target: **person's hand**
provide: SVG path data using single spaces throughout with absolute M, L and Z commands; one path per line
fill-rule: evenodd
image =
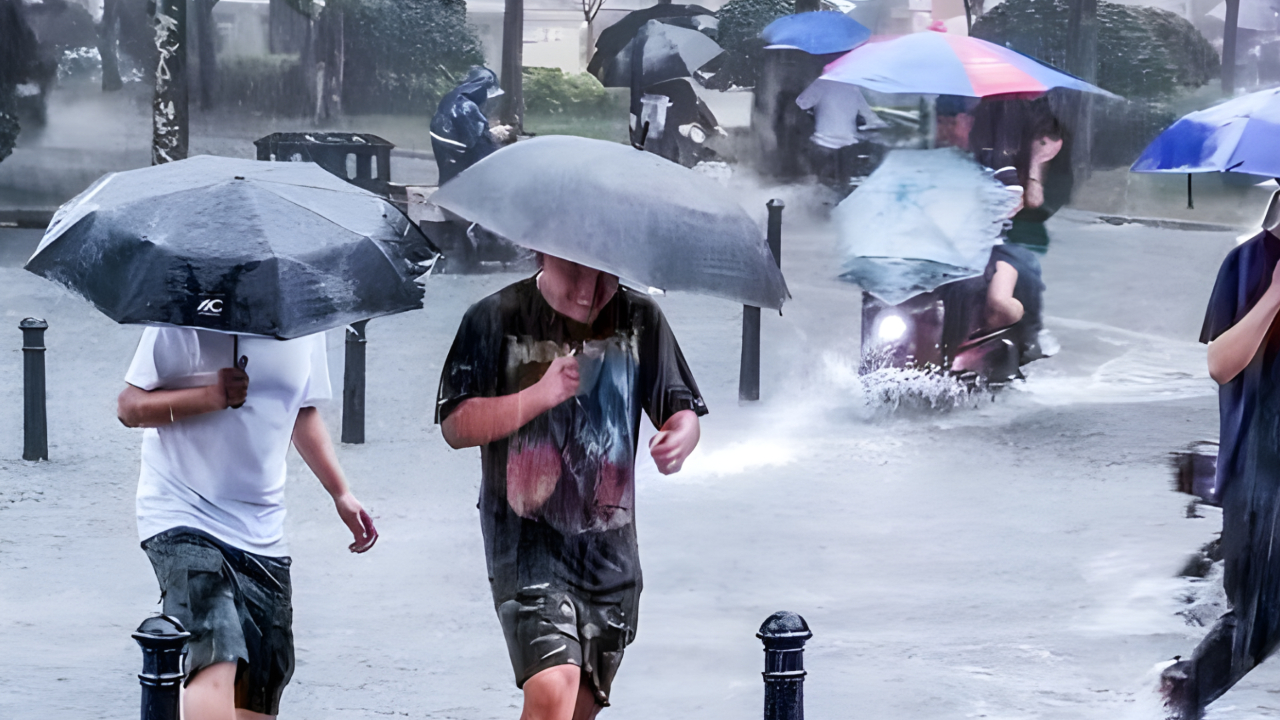
M 494 140 L 500 144 L 507 144 L 515 139 L 514 127 L 508 125 L 499 125 L 492 127 L 489 131 Z
M 223 368 L 218 371 L 217 381 L 213 388 L 216 403 L 220 409 L 230 408 L 235 409 L 240 408 L 246 402 L 249 378 L 245 371 L 237 368 Z
M 549 408 L 554 407 L 574 396 L 578 392 L 580 381 L 580 371 L 577 358 L 573 356 L 562 356 L 556 358 L 541 378 L 536 384 Z
M 700 437 L 700 425 L 696 414 L 690 410 L 683 410 L 670 417 L 662 428 L 651 440 L 649 444 L 650 453 L 659 471 L 665 475 L 674 474 L 682 468 L 683 463 L 696 446 Z
M 1031 152 L 1031 163 L 1033 166 L 1049 162 L 1055 158 L 1061 150 L 1063 146 L 1063 140 L 1060 138 L 1055 139 L 1047 137 L 1040 137 L 1032 141 Z
M 335 505 L 339 515 L 354 537 L 354 542 L 349 545 L 349 550 L 354 553 L 363 553 L 373 547 L 379 537 L 371 517 L 356 498 L 349 491 L 335 499 Z

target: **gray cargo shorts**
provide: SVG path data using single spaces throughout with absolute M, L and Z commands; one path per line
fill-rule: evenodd
M 159 583 L 164 614 L 178 619 L 190 634 L 185 662 L 186 683 L 202 669 L 221 662 L 236 662 L 235 707 L 269 715 L 278 715 L 281 694 L 291 678 L 295 664 L 292 625 L 290 569 L 291 559 L 256 555 L 230 546 L 203 532 L 189 527 L 176 527 L 142 541 Z

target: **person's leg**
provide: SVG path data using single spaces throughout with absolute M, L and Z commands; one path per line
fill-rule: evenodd
M 237 664 L 232 662 L 219 662 L 197 671 L 188 683 L 183 693 L 182 702 L 184 720 L 237 720 L 234 704 L 235 680 Z
M 577 720 L 576 706 L 580 698 L 583 684 L 581 669 L 576 665 L 566 664 L 548 668 L 537 673 L 525 681 L 523 688 L 524 696 L 524 704 L 520 720 Z M 588 687 L 587 691 L 594 704 L 594 697 Z
M 603 707 L 598 701 L 594 691 L 586 675 L 580 675 L 577 697 L 572 720 L 593 720 Z
M 238 707 L 236 710 L 235 720 L 275 720 L 277 716 L 263 714 L 247 710 Z

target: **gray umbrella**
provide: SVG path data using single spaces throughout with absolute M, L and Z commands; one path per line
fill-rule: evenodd
M 446 211 L 524 247 L 609 272 L 642 287 L 698 292 L 777 310 L 790 295 L 759 228 L 726 189 L 704 176 L 657 156 L 619 144 L 576 137 L 544 136 L 503 148 L 460 174 L 432 197 L 432 202 Z
M 425 270 L 414 262 L 430 258 L 429 243 L 407 219 L 384 199 L 341 180 L 312 163 L 271 162 L 202 156 L 178 162 L 106 175 L 59 210 L 25 269 L 61 284 L 83 296 L 116 322 L 177 325 L 290 339 L 374 317 L 422 307 L 423 291 L 413 280 Z
M 690 77 L 698 69 L 723 52 L 718 44 L 699 31 L 676 26 L 651 19 L 639 30 L 634 38 L 611 60 L 605 62 L 600 72 L 601 83 L 607 87 L 633 87 L 644 88 L 657 83 L 680 77 Z M 641 62 L 637 65 L 633 64 L 637 51 Z M 641 77 L 632 76 L 637 70 Z

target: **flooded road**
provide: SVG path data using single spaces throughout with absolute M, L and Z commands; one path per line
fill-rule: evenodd
M 761 403 L 742 407 L 736 400 L 741 309 L 727 302 L 675 293 L 659 299 L 711 409 L 700 446 L 679 475 L 662 478 L 640 452 L 637 519 L 645 577 L 638 639 L 627 651 L 605 718 L 751 718 L 760 715 L 762 654 L 755 630 L 775 609 L 798 611 L 812 628 L 805 696 L 811 718 L 1155 718 L 1153 665 L 1192 649 L 1203 630 L 1179 614 L 1212 583 L 1176 577 L 1187 558 L 1216 533 L 1221 520 L 1212 508 L 1186 518 L 1187 497 L 1170 492 L 1169 452 L 1217 434 L 1216 399 L 1196 337 L 1217 266 L 1237 234 L 1110 225 L 1068 210 L 1051 222 L 1052 244 L 1044 259 L 1046 323 L 1063 345 L 1058 356 L 1029 365 L 1029 379 L 991 401 L 948 413 L 883 414 L 866 405 L 857 378 L 860 294 L 837 276 L 831 228 L 801 222 L 790 198 L 782 262 L 794 299 L 780 316 L 765 312 Z M 479 477 L 478 452 L 449 450 L 430 421 L 441 364 L 465 307 L 515 277 L 432 277 L 424 310 L 370 322 L 367 445 L 338 448 L 354 488 L 377 518 L 382 540 L 368 556 L 350 556 L 327 496 L 294 456 L 288 489 L 299 667 L 284 699 L 289 718 L 515 718 L 520 705 L 488 591 L 475 504 Z M 0 355 L 0 439 L 0 646 L 0 717 L 80 720 L 135 716 L 139 654 L 128 632 L 157 606 L 153 576 L 134 535 L 133 504 L 140 437 L 114 419 L 114 399 L 140 331 L 113 323 L 0 254 L 0 307 L 11 326 L 29 314 L 48 319 L 50 463 L 19 462 L 21 354 L 16 326 Z M 1280 667 L 1266 664 L 1217 704 L 1209 718 L 1278 717 L 1273 695 Z M 341 334 L 328 337 L 333 386 L 342 383 Z

